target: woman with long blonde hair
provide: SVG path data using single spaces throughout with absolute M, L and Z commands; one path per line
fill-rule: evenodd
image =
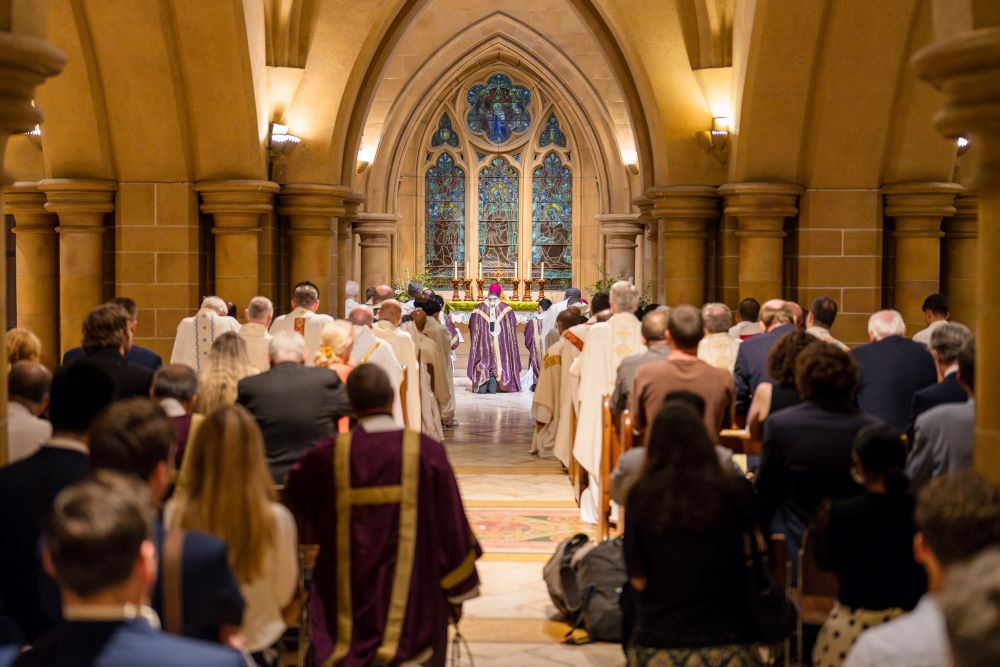
M 346 384 L 349 374 L 355 367 L 350 360 L 354 339 L 354 331 L 353 326 L 348 320 L 337 320 L 325 325 L 321 333 L 321 346 L 314 358 L 314 366 L 328 368 L 336 372 L 341 381 Z M 349 430 L 349 417 L 343 417 L 338 422 L 338 431 L 344 433 Z
M 165 521 L 169 528 L 201 531 L 217 536 L 227 543 L 229 563 L 239 582 L 246 605 L 242 630 L 247 648 L 259 665 L 270 667 L 277 664 L 276 644 L 286 629 L 282 613 L 295 593 L 298 573 L 296 525 L 291 513 L 274 499 L 271 476 L 268 471 L 262 434 L 252 415 L 242 406 L 221 406 L 205 418 L 186 453 L 180 487 L 165 509 Z
M 249 359 L 245 341 L 236 332 L 226 332 L 216 338 L 209 354 L 202 363 L 199 375 L 198 397 L 195 408 L 196 412 L 206 415 L 221 406 L 234 404 L 237 398 L 239 381 L 248 376 L 257 374 L 258 370 L 253 367 Z
M 41 351 L 41 341 L 33 332 L 26 328 L 14 328 L 5 332 L 3 338 L 8 357 L 8 369 L 19 360 L 36 362 L 40 361 Z

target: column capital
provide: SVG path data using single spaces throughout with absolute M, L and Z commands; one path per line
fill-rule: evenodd
M 800 185 L 794 184 L 762 182 L 764 183 L 729 183 L 718 188 L 718 193 L 725 198 L 724 212 L 728 215 L 778 218 L 782 221 L 786 218 L 795 216 L 798 212 L 797 199 L 804 189 Z
M 954 203 L 956 195 L 966 191 L 960 184 L 945 182 L 909 182 L 883 185 L 881 192 L 885 198 L 884 214 L 889 217 L 944 217 L 954 215 L 955 211 Z
M 46 215 L 49 213 L 45 210 L 46 194 L 40 190 L 36 182 L 25 182 L 21 181 L 3 187 L 3 201 L 5 214 L 17 216 L 19 214 Z
M 395 234 L 398 221 L 403 216 L 395 213 L 373 212 L 362 212 L 358 214 L 353 226 L 353 231 L 361 237 L 361 245 L 366 246 L 390 246 L 390 236 Z
M 643 225 L 640 221 L 640 213 L 618 213 L 616 214 L 602 214 L 595 217 L 599 225 L 600 232 L 606 237 L 605 243 L 607 248 L 617 248 L 633 250 L 637 247 L 637 237 L 645 231 Z
M 955 199 L 955 214 L 943 220 L 943 228 L 946 238 L 951 239 L 967 238 L 974 239 L 978 237 L 979 207 L 979 200 L 978 193 L 972 192 L 965 192 L 957 195 Z
M 688 219 L 709 220 L 717 218 L 720 214 L 718 203 L 719 195 L 717 188 L 710 186 L 688 185 L 668 185 L 654 187 L 646 191 L 644 196 L 652 201 L 652 207 L 651 215 L 659 220 L 670 219 Z
M 273 211 L 273 196 L 281 187 L 275 182 L 259 180 L 216 180 L 195 182 L 194 189 L 201 195 L 202 201 L 200 210 L 207 214 L 234 214 L 259 215 Z
M 48 78 L 57 74 L 65 67 L 66 59 L 61 50 L 37 36 L 15 32 L 8 32 L 6 27 L 4 32 L 0 32 L 0 68 L 6 73 L 0 80 L 0 97 L 6 100 L 0 122 L 4 134 L 30 130 L 42 120 L 41 112 L 31 103 L 35 96 L 35 89 Z
M 288 184 L 281 187 L 278 197 L 279 204 L 277 210 L 278 214 L 289 216 L 321 216 L 338 217 L 345 214 L 345 198 L 349 193 L 349 188 L 342 186 L 315 184 Z
M 45 210 L 61 215 L 68 214 L 106 214 L 114 211 L 114 195 L 117 189 L 117 182 L 108 180 L 66 179 L 45 179 L 38 182 L 37 187 L 46 194 Z M 65 226 L 65 221 L 60 223 Z

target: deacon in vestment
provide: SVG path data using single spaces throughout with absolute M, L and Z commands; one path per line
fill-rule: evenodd
M 647 350 L 641 335 L 641 322 L 633 315 L 639 296 L 636 287 L 627 281 L 618 281 L 612 287 L 610 294 L 612 316 L 607 321 L 593 324 L 590 328 L 580 357 L 574 365 L 573 373 L 579 377 L 579 417 L 573 449 L 573 456 L 588 473 L 588 486 L 581 497 L 581 519 L 589 523 L 597 523 L 600 495 L 599 480 L 602 451 L 602 398 L 606 395 L 610 397 L 614 389 L 618 366 L 624 358 Z
M 416 346 L 410 334 L 399 328 L 402 318 L 401 304 L 393 298 L 382 303 L 379 315 L 379 321 L 373 325 L 373 334 L 379 339 L 389 344 L 400 363 L 406 368 L 405 372 L 406 384 L 404 401 L 406 410 L 404 426 L 416 430 L 421 430 L 420 374 L 418 366 Z
M 275 318 L 268 332 L 273 336 L 280 331 L 294 331 L 303 336 L 306 344 L 307 363 L 311 364 L 321 345 L 321 337 L 323 328 L 334 321 L 331 316 L 317 313 L 320 302 L 320 291 L 312 282 L 302 281 L 295 286 L 291 303 L 293 310 L 289 313 Z
M 556 330 L 556 321 L 559 314 L 564 311 L 572 304 L 580 302 L 582 295 L 580 289 L 573 287 L 569 287 L 564 294 L 564 299 L 553 304 L 549 307 L 542 319 L 542 335 L 543 339 L 547 339 L 550 332 Z
M 451 349 L 453 352 L 464 342 L 464 338 L 454 323 L 452 317 L 444 311 L 444 301 L 443 297 L 437 296 L 433 289 L 425 288 L 422 293 L 421 297 L 417 301 L 429 301 L 433 295 L 435 296 L 442 308 L 439 321 L 447 330 L 450 337 Z M 452 361 L 454 361 L 454 355 L 452 355 Z
M 208 356 L 215 339 L 227 332 L 239 333 L 241 327 L 237 320 L 227 315 L 228 309 L 224 300 L 214 295 L 204 299 L 198 313 L 194 316 L 185 318 L 179 323 L 170 361 L 171 364 L 183 364 L 197 371 L 201 370 L 201 365 Z
M 413 430 L 402 430 L 391 416 L 392 387 L 382 370 L 369 364 L 357 367 L 348 378 L 347 392 L 360 424 L 350 433 L 322 440 L 290 470 L 285 491 L 286 501 L 320 546 L 309 597 L 314 665 L 343 666 L 417 664 L 445 665 L 448 620 L 459 616 L 463 602 L 480 594 L 476 561 L 483 553 L 468 523 L 456 480 L 442 444 Z
M 425 334 L 428 317 L 420 307 L 415 307 L 411 321 L 401 325 L 401 329 L 410 334 L 417 348 L 418 361 L 420 368 L 420 389 L 422 432 L 437 440 L 443 440 L 443 435 L 439 396 L 445 396 L 443 364 L 438 343 Z
M 564 343 L 560 349 L 560 384 L 559 403 L 560 417 L 557 424 L 556 437 L 553 454 L 562 462 L 565 467 L 569 468 L 572 452 L 574 428 L 578 418 L 579 407 L 578 396 L 579 377 L 571 372 L 582 351 L 590 326 L 584 318 L 573 310 L 567 310 L 559 317 L 564 318 L 569 328 L 563 331 L 560 338 Z M 558 332 L 558 328 L 553 330 Z
M 395 395 L 392 412 L 399 425 L 403 425 L 402 405 L 399 395 L 402 378 L 402 369 L 399 361 L 389 344 L 376 338 L 372 332 L 373 316 L 371 309 L 366 306 L 359 306 L 353 310 L 348 320 L 354 325 L 354 341 L 351 352 L 350 361 L 355 367 L 365 363 L 371 363 L 377 365 L 385 371 L 392 385 Z
M 438 295 L 432 293 L 426 301 L 420 307 L 427 316 L 423 332 L 438 344 L 439 350 L 441 355 L 442 387 L 444 394 L 438 396 L 442 422 L 444 426 L 449 427 L 458 425 L 454 418 L 456 406 L 454 383 L 454 369 L 451 352 L 452 346 L 451 340 L 447 330 L 440 319 L 443 314 L 444 299 Z
M 557 319 L 557 325 L 554 331 L 560 335 L 559 339 L 546 349 L 540 365 L 540 371 L 532 405 L 532 416 L 535 423 L 530 453 L 545 457 L 556 457 L 568 468 L 570 447 L 568 429 L 565 430 L 564 446 L 557 447 L 557 441 L 562 421 L 569 425 L 571 418 L 569 411 L 573 410 L 571 402 L 565 412 L 562 406 L 562 395 L 565 390 L 562 381 L 564 376 L 562 362 L 564 354 L 563 349 L 569 346 L 579 354 L 579 349 L 572 346 L 562 335 L 572 327 L 581 323 L 581 317 L 573 310 L 565 310 Z M 573 355 L 567 350 L 567 356 Z
M 516 333 L 516 317 L 510 305 L 501 301 L 501 286 L 493 282 L 489 289 L 489 296 L 473 310 L 469 322 L 471 345 L 467 370 L 468 376 L 472 382 L 472 390 L 479 393 L 514 392 L 521 391 L 520 379 L 521 365 Z

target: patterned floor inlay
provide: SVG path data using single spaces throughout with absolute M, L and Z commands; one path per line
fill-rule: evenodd
M 525 509 L 499 508 L 473 508 L 466 511 L 472 528 L 486 553 L 540 553 L 551 554 L 561 541 L 582 532 L 594 537 L 592 528 L 581 522 L 577 508 L 547 508 Z

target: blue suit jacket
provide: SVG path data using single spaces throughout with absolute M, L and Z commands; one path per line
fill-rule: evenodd
M 736 397 L 736 414 L 742 416 L 748 413 L 753 394 L 759 384 L 769 380 L 766 371 L 767 358 L 771 350 L 780 338 L 796 330 L 793 325 L 788 324 L 779 326 L 769 332 L 752 337 L 740 344 L 734 368 L 734 377 Z
M 210 641 L 217 641 L 219 628 L 224 625 L 241 626 L 245 604 L 236 579 L 228 563 L 227 546 L 222 540 L 207 534 L 192 531 L 186 533 L 183 547 L 181 569 L 184 636 Z M 158 560 L 158 571 L 163 573 L 161 548 L 166 534 L 163 526 L 158 522 L 156 529 Z M 161 587 L 158 581 L 153 591 L 152 606 L 163 617 Z
M 18 657 L 15 649 L 0 649 L 0 667 L 35 667 L 134 667 L 138 665 L 145 667 L 243 667 L 245 663 L 237 652 L 212 644 L 173 636 L 154 629 L 143 619 L 121 622 L 97 622 L 83 621 L 62 623 L 48 636 L 34 646 L 32 650 Z
M 134 345 L 126 356 L 124 360 L 149 369 L 155 371 L 162 366 L 162 358 L 150 349 Z M 86 356 L 86 351 L 81 347 L 77 347 L 69 350 L 63 355 L 62 365 L 65 366 L 77 360 Z
M 891 336 L 880 341 L 855 348 L 851 353 L 859 366 L 858 405 L 862 410 L 878 418 L 902 433 L 908 431 L 915 393 L 920 390 L 935 384 L 937 380 L 937 370 L 932 357 L 925 346 L 899 336 Z
M 912 438 L 915 422 L 918 416 L 936 406 L 949 403 L 964 403 L 970 398 L 959 382 L 957 373 L 952 373 L 944 378 L 941 382 L 917 391 L 914 397 L 910 420 L 910 434 Z

